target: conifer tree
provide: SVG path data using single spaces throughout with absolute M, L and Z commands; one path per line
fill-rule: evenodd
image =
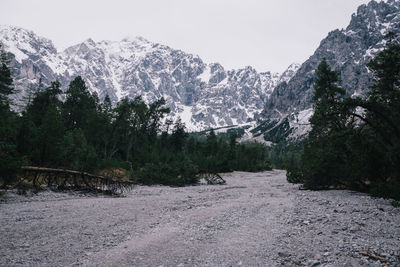
M 51 85 L 44 90 L 39 90 L 35 93 L 34 98 L 23 114 L 22 119 L 23 124 L 19 131 L 19 148 L 22 154 L 29 153 L 28 149 L 32 149 L 28 156 L 33 163 L 39 166 L 56 167 L 60 164 L 60 144 L 65 131 L 62 120 L 61 113 L 62 102 L 58 99 L 62 91 L 60 90 L 61 84 L 57 81 L 51 83 Z M 29 142 L 26 140 L 29 138 Z
M 374 82 L 366 98 L 349 98 L 341 99 L 344 91 L 336 86 L 338 76 L 328 67 L 324 59 L 318 67 L 315 87 L 314 104 L 315 112 L 311 119 L 312 129 L 304 144 L 299 167 L 289 167 L 287 175 L 289 181 L 303 183 L 305 187 L 313 189 L 320 189 L 338 185 L 359 190 L 367 190 L 372 194 L 400 199 L 400 78 L 400 45 L 393 34 L 388 34 L 387 39 L 387 46 L 367 65 L 374 76 Z
M 343 162 L 343 155 L 346 149 L 343 145 L 341 138 L 341 132 L 346 129 L 346 115 L 341 113 L 341 98 L 345 93 L 344 89 L 337 86 L 339 79 L 339 74 L 331 69 L 327 63 L 326 59 L 323 59 L 316 71 L 317 76 L 314 87 L 314 94 L 313 98 L 314 104 L 314 113 L 310 120 L 312 128 L 306 141 L 302 156 L 300 169 L 294 168 L 289 168 L 288 173 L 288 180 L 294 182 L 302 182 L 306 187 L 315 189 L 326 188 L 337 183 L 339 175 L 343 175 L 341 167 Z
M 87 88 L 85 83 L 81 76 L 77 76 L 70 84 L 66 92 L 66 98 L 65 102 L 63 106 L 63 115 L 65 124 L 68 130 L 77 129 L 75 128 L 87 129 L 88 125 L 89 116 L 96 110 L 96 102 L 94 98 L 90 93 Z
M 0 183 L 4 185 L 12 182 L 16 177 L 21 161 L 21 160 L 17 152 L 16 143 L 17 127 L 17 116 L 10 108 L 10 95 L 14 94 L 13 79 L 11 73 L 11 71 L 8 66 L 8 59 L 6 53 L 4 52 L 2 43 L 0 43 Z
M 13 94 L 14 93 L 13 80 L 11 73 L 11 71 L 8 66 L 9 60 L 8 60 L 6 52 L 4 50 L 3 45 L 0 41 L 0 107 L 1 111 L 8 111 L 9 109 L 10 104 L 10 100 L 9 96 Z
M 171 135 L 171 140 L 172 148 L 175 153 L 177 152 L 181 152 L 182 151 L 188 135 L 185 131 L 185 124 L 181 122 L 181 119 L 179 119 L 175 122 L 174 126 L 173 131 Z
M 339 79 L 339 73 L 335 71 L 331 70 L 325 58 L 324 58 L 317 68 L 316 73 L 317 77 L 314 86 L 314 94 L 313 98 L 314 106 L 314 113 L 310 120 L 312 127 L 312 131 L 311 135 L 316 134 L 323 135 L 335 129 L 339 130 L 343 125 L 344 118 L 340 121 L 340 108 L 339 101 L 345 93 L 345 90 L 337 86 Z

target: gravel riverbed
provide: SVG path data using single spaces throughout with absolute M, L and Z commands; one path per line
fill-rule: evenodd
M 299 190 L 297 185 L 287 184 L 285 171 L 274 170 L 269 172 L 255 173 L 236 172 L 223 175 L 228 184 L 220 186 L 203 185 L 178 188 L 159 186 L 138 186 L 123 197 L 87 196 L 76 193 L 58 193 L 47 191 L 25 197 L 8 192 L 0 198 L 0 266 L 400 266 L 400 209 L 392 207 L 388 200 L 375 199 L 363 194 L 349 191 L 335 190 L 318 192 Z

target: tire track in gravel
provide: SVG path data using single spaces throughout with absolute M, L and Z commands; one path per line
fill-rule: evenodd
M 139 237 L 124 242 L 109 250 L 99 252 L 83 262 L 84 265 L 131 266 L 226 266 L 242 265 L 247 266 L 273 265 L 272 253 L 277 235 L 283 235 L 279 232 L 280 226 L 279 213 L 292 208 L 292 200 L 283 189 L 288 184 L 283 183 L 284 172 L 269 172 L 253 174 L 236 172 L 226 177 L 228 185 L 224 186 L 215 186 L 189 187 L 183 192 L 187 199 L 181 198 L 166 207 L 167 211 L 153 230 Z

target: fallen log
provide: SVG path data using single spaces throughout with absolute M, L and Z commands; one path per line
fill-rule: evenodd
M 22 166 L 21 169 L 25 171 L 36 171 L 40 172 L 57 173 L 61 173 L 75 175 L 84 175 L 90 177 L 105 179 L 107 178 L 105 177 L 96 175 L 85 172 L 71 170 L 63 169 L 59 169 L 42 167 L 26 166 Z
M 24 179 L 31 180 L 34 187 L 37 188 L 46 183 L 48 187 L 56 186 L 60 190 L 70 189 L 87 190 L 97 192 L 102 192 L 114 194 L 118 194 L 131 189 L 136 185 L 134 182 L 126 181 L 122 181 L 113 177 L 102 176 L 80 171 L 42 167 L 30 166 L 24 166 L 20 168 L 25 172 Z M 40 178 L 42 178 L 40 182 Z

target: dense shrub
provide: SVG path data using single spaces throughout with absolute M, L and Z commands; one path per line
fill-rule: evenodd
M 197 177 L 198 171 L 197 167 L 192 163 L 187 159 L 180 161 L 175 161 L 167 163 L 147 163 L 136 173 L 139 178 L 139 182 L 149 185 L 154 184 L 172 185 L 177 186 L 182 186 L 190 184 L 194 184 L 198 182 L 199 178 Z

